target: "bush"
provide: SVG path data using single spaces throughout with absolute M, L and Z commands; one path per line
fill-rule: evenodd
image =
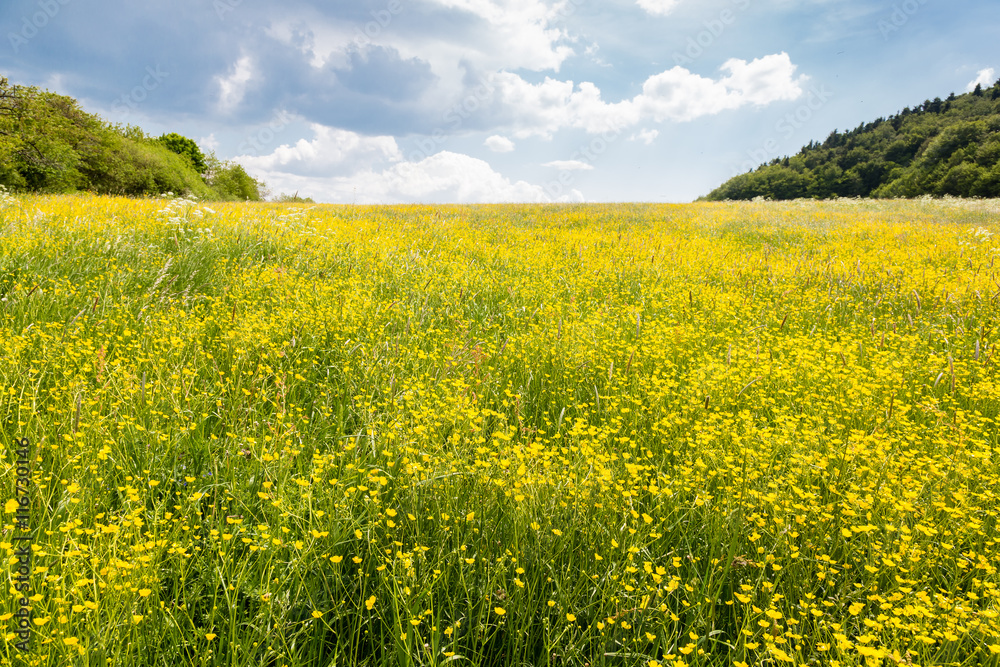
M 221 161 L 212 153 L 205 159 L 208 165 L 207 182 L 214 192 L 216 199 L 234 201 L 262 201 L 264 197 L 265 184 L 252 178 L 240 164 L 227 161 Z
M 299 197 L 297 190 L 296 193 L 291 195 L 284 193 L 279 194 L 273 201 L 277 203 L 315 203 L 313 199 L 308 197 Z
M 240 165 L 206 158 L 194 141 L 175 133 L 166 134 L 156 139 L 149 138 L 139 127 L 109 124 L 97 116 L 84 112 L 74 99 L 29 87 L 9 85 L 8 80 L 0 77 L 0 184 L 14 190 L 54 193 L 88 190 L 103 194 L 134 196 L 157 195 L 169 192 L 192 195 L 205 199 L 242 200 L 262 200 L 264 184 L 251 178 Z M 200 175 L 208 172 L 208 181 Z

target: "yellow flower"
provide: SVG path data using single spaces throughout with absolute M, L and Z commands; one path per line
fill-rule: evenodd
M 67 637 L 63 639 L 63 643 L 70 646 L 74 646 L 79 643 L 79 639 L 76 637 Z
M 335 564 L 339 563 L 343 560 L 343 556 L 339 555 L 335 555 L 330 557 L 331 562 Z
M 215 633 L 206 633 L 205 638 L 209 641 L 210 641 L 214 640 L 217 636 Z
M 576 617 L 575 615 L 571 613 L 566 613 L 566 618 L 568 622 L 572 623 L 576 621 Z
M 319 611 L 315 610 L 311 612 L 311 614 L 313 618 L 317 619 L 322 617 L 323 613 Z
M 152 593 L 151 589 L 145 588 L 144 589 L 140 589 L 138 592 L 141 597 L 147 597 Z
M 367 610 L 372 610 L 376 602 L 376 598 L 373 594 L 365 603 Z
M 849 613 L 853 616 L 857 616 L 865 607 L 864 603 L 857 602 L 850 605 L 848 609 Z
M 504 608 L 500 607 L 496 607 L 495 606 L 494 611 L 497 615 L 502 616 L 506 614 L 506 610 Z

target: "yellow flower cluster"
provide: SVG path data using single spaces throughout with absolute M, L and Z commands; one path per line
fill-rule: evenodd
M 991 664 L 1000 652 L 1000 490 L 996 202 L 763 202 L 683 205 L 303 207 L 77 197 L 22 197 L 0 209 L 0 473 L 5 493 L 1 550 L 15 563 L 14 437 L 32 442 L 32 655 L 16 650 L 18 595 L 0 596 L 0 663 L 63 666 L 90 654 L 117 665 L 176 664 L 437 664 L 460 657 L 474 664 L 937 664 Z

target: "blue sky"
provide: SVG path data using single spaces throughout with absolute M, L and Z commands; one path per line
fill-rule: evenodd
M 978 79 L 990 84 L 1000 76 L 1000 4 L 994 0 L 907 0 L 903 1 L 807 0 L 363 0 L 348 2 L 235 0 L 4 0 L 0 6 L 0 73 L 15 83 L 35 85 L 78 98 L 86 109 L 115 122 L 138 125 L 151 134 L 178 131 L 224 159 L 237 159 L 276 193 L 296 191 L 320 201 L 350 203 L 539 201 L 689 201 L 760 162 L 796 152 L 805 143 L 952 92 L 960 93 Z

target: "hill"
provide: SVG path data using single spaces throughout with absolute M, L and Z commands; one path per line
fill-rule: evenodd
M 1000 85 L 1000 81 L 985 90 L 979 86 L 971 93 L 926 101 L 913 109 L 908 108 L 888 118 L 880 118 L 843 133 L 834 130 L 822 143 L 811 142 L 794 156 L 775 159 L 749 172 L 733 177 L 702 199 L 711 200 L 736 200 L 760 197 L 775 199 L 847 197 L 913 197 L 923 195 L 974 197 L 1000 197 Z
M 204 155 L 194 141 L 173 133 L 156 138 L 146 135 L 139 127 L 109 123 L 96 115 L 85 112 L 74 98 L 26 86 L 11 85 L 6 78 L 0 77 L 0 186 L 20 192 L 64 193 L 87 191 L 103 194 L 137 196 L 173 193 L 191 195 L 210 200 L 261 200 L 263 184 L 251 178 L 239 164 L 219 160 L 212 154 Z

